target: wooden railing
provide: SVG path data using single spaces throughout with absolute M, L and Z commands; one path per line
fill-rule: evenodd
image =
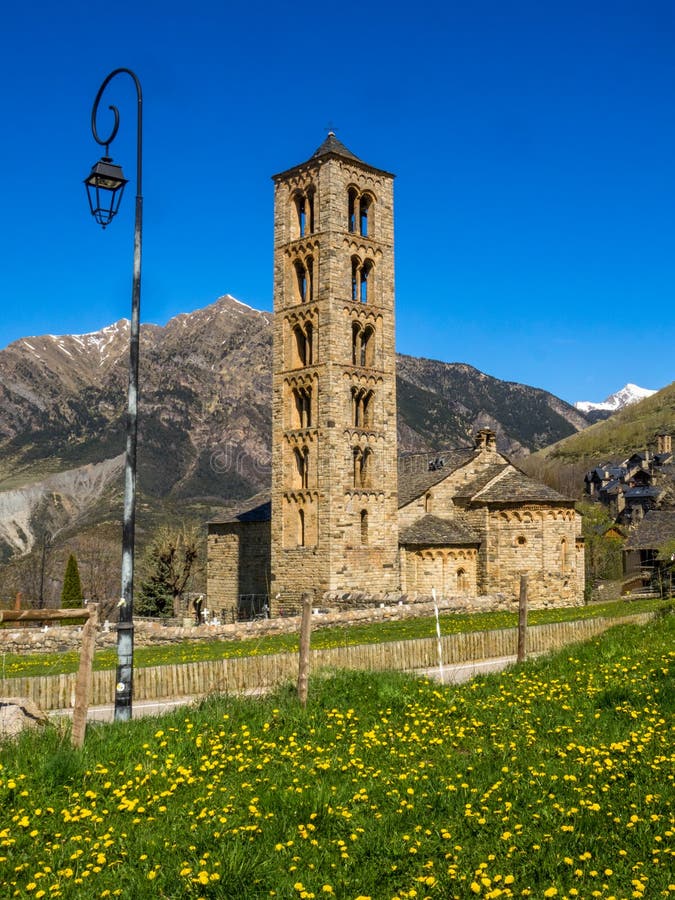
M 298 654 L 284 653 L 134 669 L 134 699 L 139 701 L 183 697 L 197 697 L 215 693 L 235 693 L 262 691 L 298 677 Z M 436 637 L 430 638 L 331 648 L 311 651 L 311 673 L 326 669 L 350 669 L 411 671 L 438 666 L 438 643 Z M 616 618 L 597 618 L 529 627 L 527 633 L 527 653 L 534 654 L 557 650 L 569 644 L 585 641 L 616 625 L 628 623 L 645 624 L 655 613 L 643 613 Z M 517 649 L 517 628 L 465 633 L 441 637 L 441 648 L 444 665 L 501 657 L 515 656 Z M 0 696 L 29 696 L 42 710 L 65 709 L 74 706 L 76 674 L 0 679 Z M 114 701 L 115 671 L 94 671 L 90 705 L 110 704 Z

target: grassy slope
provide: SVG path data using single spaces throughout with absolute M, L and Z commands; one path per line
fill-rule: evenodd
M 619 628 L 594 641 L 457 688 L 391 674 L 353 673 L 312 680 L 308 708 L 301 709 L 290 687 L 261 700 L 221 698 L 164 717 L 90 729 L 83 752 L 72 751 L 55 727 L 0 750 L 0 881 L 8 897 L 102 898 L 321 898 L 379 900 L 517 897 L 667 897 L 675 894 L 672 876 L 675 681 L 675 615 L 645 628 Z
M 675 381 L 651 397 L 625 408 L 608 419 L 597 423 L 579 433 L 554 444 L 534 455 L 557 460 L 563 464 L 578 461 L 622 460 L 632 453 L 654 443 L 656 435 L 661 432 L 675 433 Z

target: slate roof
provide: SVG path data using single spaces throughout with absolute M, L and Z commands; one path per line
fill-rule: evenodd
M 342 142 L 338 140 L 334 133 L 331 130 L 322 144 L 312 155 L 312 159 L 318 158 L 330 154 L 332 154 L 362 162 L 358 157 L 349 150 L 345 146 Z
M 662 488 L 642 485 L 628 489 L 624 492 L 624 496 L 627 498 L 652 497 L 657 498 L 664 492 Z
M 271 500 L 267 499 L 263 499 L 265 495 L 258 494 L 248 505 L 244 507 L 238 512 L 229 514 L 210 520 L 208 524 L 218 525 L 239 522 L 262 522 L 271 520 Z
M 459 516 L 450 520 L 431 515 L 425 515 L 399 533 L 399 543 L 405 545 L 477 545 L 481 542 L 479 537 Z
M 675 508 L 665 510 L 650 510 L 628 539 L 625 546 L 625 550 L 654 549 L 667 541 L 675 538 Z
M 559 505 L 570 505 L 572 501 L 545 485 L 534 481 L 523 473 L 517 470 L 513 469 L 473 497 L 473 503 L 481 504 L 500 503 L 506 504 L 529 503 L 527 502 L 538 503 L 544 502 Z
M 469 499 L 481 491 L 496 477 L 510 468 L 509 464 L 505 462 L 504 463 L 491 465 L 473 479 L 465 484 L 458 487 L 455 496 L 458 498 Z
M 473 448 L 458 449 L 428 453 L 406 453 L 399 456 L 398 465 L 398 499 L 399 507 L 403 507 L 416 498 L 422 495 L 433 486 L 443 480 L 451 473 L 467 463 L 479 453 Z

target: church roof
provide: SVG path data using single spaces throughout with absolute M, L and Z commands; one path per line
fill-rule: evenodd
M 339 141 L 333 132 L 329 131 L 328 135 L 321 145 L 312 155 L 312 159 L 318 158 L 329 154 L 333 154 L 361 162 L 362 161 Z
M 477 451 L 473 448 L 462 448 L 453 450 L 441 451 L 430 453 L 406 453 L 399 456 L 398 463 L 398 499 L 399 507 L 403 507 L 438 483 L 443 480 L 451 473 L 467 463 L 477 455 Z
M 572 501 L 546 485 L 537 482 L 518 470 L 513 468 L 483 490 L 478 491 L 472 498 L 472 503 L 481 504 L 501 503 L 506 504 L 529 503 L 550 503 L 570 505 Z
M 217 525 L 241 522 L 263 522 L 271 520 L 271 500 L 261 498 L 265 495 L 258 495 L 250 500 L 248 504 L 237 512 L 228 514 L 222 516 L 211 520 L 208 524 Z
M 458 516 L 450 520 L 431 515 L 425 515 L 406 528 L 402 529 L 399 536 L 399 543 L 405 545 L 477 545 L 481 542 L 479 536 Z
M 455 496 L 458 498 L 463 498 L 470 499 L 484 489 L 497 476 L 511 468 L 510 464 L 505 462 L 501 462 L 487 467 L 482 471 L 473 479 L 458 487 Z

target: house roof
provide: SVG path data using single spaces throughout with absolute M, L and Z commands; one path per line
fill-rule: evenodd
M 675 538 L 675 508 L 665 510 L 650 510 L 626 542 L 625 550 L 655 549 L 667 541 Z
M 663 488 L 655 487 L 644 485 L 640 485 L 629 489 L 624 492 L 624 495 L 627 499 L 645 497 L 652 497 L 656 498 L 663 494 Z
M 534 481 L 526 475 L 516 469 L 512 469 L 472 497 L 472 503 L 477 504 L 499 503 L 504 504 L 531 503 L 553 503 L 557 505 L 570 505 L 572 501 L 546 485 Z
M 480 453 L 473 448 L 460 448 L 458 449 L 428 453 L 407 453 L 399 455 L 398 464 L 398 498 L 399 508 L 406 505 L 475 457 Z
M 477 545 L 481 542 L 479 536 L 458 516 L 450 520 L 431 515 L 425 515 L 406 528 L 402 529 L 399 535 L 399 543 L 405 545 L 463 545 Z

